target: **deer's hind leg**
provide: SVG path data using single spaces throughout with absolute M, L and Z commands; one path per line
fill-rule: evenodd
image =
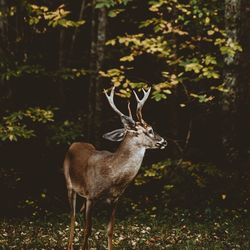
M 70 229 L 70 233 L 68 245 L 68 250 L 73 250 L 73 245 L 74 231 L 75 223 L 75 219 L 76 211 L 75 213 L 76 207 L 76 192 L 74 190 L 70 189 L 68 191 L 68 196 L 71 212 L 71 216 Z
M 87 199 L 85 205 L 85 223 L 84 236 L 83 249 L 81 250 L 88 250 L 88 239 L 91 234 L 92 228 L 92 213 L 93 205 L 93 201 L 89 199 Z

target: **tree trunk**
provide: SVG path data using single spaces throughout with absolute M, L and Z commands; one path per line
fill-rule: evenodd
M 91 38 L 90 65 L 90 70 L 91 72 L 89 82 L 89 107 L 88 124 L 88 128 L 89 140 L 93 141 L 97 145 L 99 145 L 101 135 L 102 113 L 102 81 L 99 75 L 99 71 L 100 71 L 103 65 L 105 53 L 104 49 L 105 47 L 106 36 L 107 16 L 106 9 L 104 8 L 96 10 L 94 7 L 96 2 L 94 0 L 93 3 L 92 9 Z
M 6 30 L 6 20 L 4 16 L 0 16 L 0 42 L 1 40 L 0 53 L 2 55 L 5 48 L 6 50 L 6 41 L 7 37 Z M 0 6 L 1 10 L 5 10 L 6 6 L 5 0 L 0 0 Z
M 239 131 L 240 153 L 240 160 L 244 161 L 244 165 L 248 168 L 250 161 L 250 128 L 250 118 L 249 114 L 250 108 L 250 70 L 249 72 L 250 66 L 250 32 L 249 34 L 250 26 L 250 0 L 241 0 L 241 26 L 240 43 L 242 47 L 243 51 L 240 58 L 239 81 L 239 99 L 238 103 L 239 109 L 238 107 L 239 119 Z
M 70 62 L 72 59 L 73 54 L 76 40 L 77 34 L 79 30 L 79 28 L 77 27 L 75 27 L 74 32 L 72 36 L 71 42 L 70 49 L 68 57 L 68 64 L 70 64 Z M 84 11 L 86 3 L 86 0 L 82 0 L 81 6 L 80 9 L 78 21 L 81 21 L 83 18 Z
M 9 43 L 8 30 L 8 18 L 7 18 L 3 15 L 1 16 L 0 17 L 0 56 L 3 62 L 6 60 L 4 60 L 10 53 Z M 6 110 L 6 105 L 10 99 L 12 93 L 11 89 L 5 80 L 1 76 L 0 81 L 0 114 Z M 8 6 L 6 1 L 4 0 L 0 0 L 0 7 L 3 12 L 8 11 Z
M 226 160 L 228 163 L 232 163 L 238 160 L 239 156 L 239 149 L 237 141 L 237 120 L 238 110 L 237 106 L 239 87 L 239 76 L 238 72 L 239 62 L 239 52 L 234 56 L 225 56 L 225 65 L 224 78 L 225 86 L 229 91 L 223 94 L 221 102 L 222 111 L 223 115 L 222 130 L 222 144 L 225 155 Z M 241 5 L 241 0 L 225 0 L 225 29 L 228 36 L 233 42 L 239 42 L 240 23 Z
M 59 43 L 58 60 L 58 67 L 59 71 L 61 68 L 62 70 L 65 65 L 65 53 L 64 48 L 65 34 L 65 30 L 66 29 L 62 28 L 61 29 L 59 32 Z M 65 100 L 64 90 L 63 81 L 60 79 L 59 78 L 57 85 L 58 83 L 58 99 L 57 101 L 59 106 L 62 107 L 63 107 Z

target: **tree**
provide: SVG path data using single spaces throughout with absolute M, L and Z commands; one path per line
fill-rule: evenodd
M 240 54 L 238 52 L 225 55 L 225 61 L 224 80 L 225 86 L 228 91 L 224 92 L 222 96 L 221 103 L 222 111 L 224 115 L 222 126 L 222 142 L 227 161 L 231 163 L 237 161 L 239 158 L 239 152 L 240 148 L 237 142 L 237 136 L 239 135 L 239 131 L 237 131 L 238 115 L 239 108 L 238 104 L 239 98 L 239 70 Z M 232 42 L 238 44 L 240 40 L 240 28 L 241 6 L 242 0 L 225 0 L 225 31 L 228 37 L 228 42 Z
M 138 20 L 136 27 L 131 34 L 119 35 L 106 43 L 111 46 L 115 46 L 121 51 L 119 59 L 120 67 L 112 68 L 105 72 L 101 72 L 102 76 L 110 78 L 112 83 L 120 88 L 120 95 L 123 97 L 129 97 L 133 88 L 139 88 L 146 87 L 151 85 L 153 89 L 153 99 L 157 101 L 161 101 L 165 99 L 169 99 L 172 106 L 172 114 L 168 115 L 173 122 L 173 135 L 179 134 L 178 127 L 178 115 L 176 111 L 179 108 L 185 110 L 191 110 L 196 106 L 208 107 L 217 102 L 218 102 L 220 93 L 227 95 L 229 86 L 223 83 L 224 61 L 224 57 L 230 58 L 238 53 L 241 49 L 238 40 L 232 39 L 227 34 L 224 29 L 224 19 L 220 16 L 224 7 L 222 2 L 213 1 L 212 5 L 210 1 L 193 0 L 186 3 L 176 0 L 157 0 L 148 2 L 145 11 L 145 15 Z M 145 63 L 138 63 L 144 60 L 151 64 L 151 68 Z M 139 9 L 141 5 L 133 3 L 135 8 Z M 187 129 L 185 130 L 190 130 L 190 122 Z M 187 138 L 191 137 L 189 132 Z M 139 67 L 144 68 L 143 72 Z M 187 140 L 184 139 L 184 145 Z M 150 70 L 151 74 L 147 74 Z
M 91 39 L 90 58 L 90 70 L 91 72 L 89 80 L 89 88 L 88 101 L 89 105 L 88 124 L 89 139 L 94 141 L 98 145 L 100 141 L 100 133 L 102 117 L 102 90 L 103 88 L 102 79 L 99 74 L 99 72 L 102 68 L 105 57 L 105 49 L 106 36 L 107 16 L 107 12 L 106 7 L 96 8 L 96 1 L 92 1 Z
M 69 17 L 70 13 L 63 4 L 58 6 L 52 11 L 48 6 L 32 4 L 27 1 L 23 1 L 16 3 L 11 3 L 7 4 L 5 0 L 1 0 L 0 19 L 0 39 L 1 43 L 0 52 L 0 86 L 1 94 L 0 98 L 2 115 L 0 123 L 0 140 L 4 141 L 8 140 L 13 141 L 21 138 L 26 139 L 36 135 L 32 123 L 45 123 L 54 121 L 54 112 L 56 109 L 50 107 L 44 108 L 42 103 L 33 107 L 28 103 L 23 103 L 18 105 L 15 99 L 11 94 L 16 91 L 15 82 L 19 82 L 19 85 L 25 85 L 24 83 L 32 77 L 34 81 L 40 84 L 38 79 L 46 78 L 53 82 L 54 81 L 59 82 L 58 87 L 58 94 L 54 98 L 61 96 L 60 100 L 62 100 L 63 92 L 63 81 L 70 79 L 75 79 L 84 75 L 85 71 L 81 69 L 69 68 L 65 68 L 65 57 L 64 38 L 65 30 L 69 28 L 79 27 L 84 24 L 84 20 L 73 21 Z M 46 49 L 40 40 L 42 34 L 46 37 L 50 37 L 51 33 L 59 34 L 59 53 L 49 54 L 50 58 L 46 58 L 47 53 Z M 54 70 L 48 65 L 48 61 L 53 61 L 53 55 L 59 56 L 55 61 Z M 57 105 L 62 105 L 62 101 L 58 101 Z M 20 88 L 24 93 L 26 89 Z M 9 101 L 12 101 L 12 105 L 10 105 Z M 45 49 L 43 52 L 42 47 Z

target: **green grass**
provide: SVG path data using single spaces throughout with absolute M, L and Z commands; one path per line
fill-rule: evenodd
M 246 210 L 215 212 L 212 217 L 211 214 L 195 212 L 191 213 L 185 209 L 172 212 L 168 212 L 163 216 L 158 216 L 146 213 L 141 213 L 136 216 L 132 216 L 116 220 L 114 240 L 114 249 L 125 250 L 133 249 L 154 250 L 162 249 L 195 250 L 205 249 L 209 250 L 218 249 L 224 250 L 228 249 L 233 250 L 239 249 L 246 250 L 250 249 L 250 225 L 249 217 Z M 0 219 L 0 249 L 66 249 L 69 230 L 69 217 L 66 213 L 43 218 L 5 219 Z M 106 235 L 106 226 L 105 219 L 98 215 L 99 219 L 94 219 L 93 232 L 90 240 L 90 244 L 93 249 L 106 249 L 107 242 Z M 78 219 L 79 223 L 76 224 L 75 243 L 75 249 L 79 249 L 82 241 L 83 231 L 81 226 L 83 222 L 81 217 L 78 214 Z

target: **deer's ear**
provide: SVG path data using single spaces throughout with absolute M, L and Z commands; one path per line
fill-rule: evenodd
M 103 135 L 103 139 L 104 138 L 111 141 L 122 141 L 125 135 L 125 129 L 116 129 L 116 130 L 109 132 Z

